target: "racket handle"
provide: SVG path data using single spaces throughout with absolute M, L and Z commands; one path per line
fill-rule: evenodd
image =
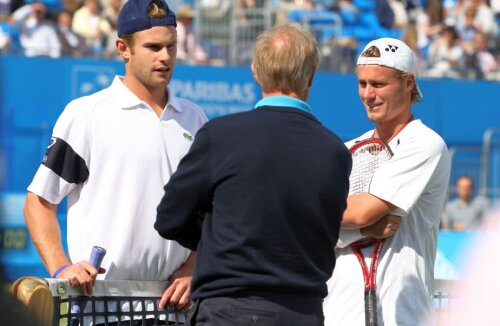
M 366 291 L 365 292 L 365 322 L 366 326 L 377 326 L 378 322 L 377 321 L 377 317 L 376 290 L 374 289 L 370 289 Z
M 98 246 L 94 246 L 92 249 L 91 254 L 89 261 L 96 269 L 100 269 L 99 268 L 106 253 L 106 250 L 103 248 Z
M 107 251 L 103 248 L 98 246 L 94 246 L 92 249 L 89 261 L 94 267 L 98 270 Z M 85 301 L 81 302 L 82 307 L 77 303 L 72 305 L 72 306 L 71 310 L 72 314 L 79 314 L 81 309 L 85 304 Z M 80 322 L 81 321 L 77 318 L 72 318 L 70 321 L 69 326 L 79 326 Z

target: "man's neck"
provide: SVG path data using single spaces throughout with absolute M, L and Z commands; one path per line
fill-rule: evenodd
M 146 103 L 151 107 L 158 117 L 160 117 L 168 101 L 168 93 L 166 88 L 148 88 L 141 83 L 138 82 L 134 79 L 125 77 L 123 80 L 124 85 L 138 97 L 142 101 Z
M 263 98 L 274 96 L 286 96 L 298 99 L 304 101 L 308 100 L 307 99 L 306 97 L 305 99 L 297 94 L 298 93 L 293 92 L 286 94 L 280 91 L 273 91 L 271 92 L 263 92 L 262 95 Z
M 373 136 L 375 138 L 379 138 L 388 143 L 412 121 L 414 120 L 413 115 L 409 114 L 411 115 L 405 119 L 407 120 L 401 120 L 401 122 L 393 123 L 377 123 L 375 129 Z
M 461 206 L 469 206 L 472 200 L 472 197 L 468 197 L 470 198 L 459 198 L 459 202 L 463 205 Z

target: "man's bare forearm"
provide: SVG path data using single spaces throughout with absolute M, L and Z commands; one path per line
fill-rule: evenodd
M 394 205 L 377 197 L 367 193 L 363 193 L 353 196 L 349 196 L 347 200 L 347 207 L 343 215 L 343 218 L 341 226 L 344 229 L 355 229 L 369 226 L 375 223 L 383 217 L 391 212 L 395 207 Z
M 62 244 L 60 227 L 57 218 L 57 206 L 34 194 L 29 192 L 27 196 L 24 208 L 24 216 L 32 240 L 46 268 L 51 275 L 60 267 L 69 263 L 69 261 L 65 254 Z

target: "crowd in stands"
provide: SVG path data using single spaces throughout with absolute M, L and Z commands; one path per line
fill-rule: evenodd
M 217 28 L 222 29 L 236 26 L 240 29 L 259 13 L 272 12 L 272 24 L 290 20 L 305 23 L 313 30 L 317 26 L 315 33 L 328 61 L 343 62 L 343 66 L 336 64 L 334 70 L 353 71 L 355 57 L 368 41 L 380 37 L 397 37 L 405 41 L 418 55 L 419 75 L 429 77 L 468 78 L 500 80 L 500 0 L 250 0 L 183 0 L 169 0 L 169 4 L 178 14 L 178 30 L 180 42 L 179 59 L 192 64 L 207 64 L 218 59 L 207 49 L 209 42 L 199 43 L 196 34 L 196 14 L 217 7 L 228 8 L 227 15 L 234 14 L 235 24 L 220 24 Z M 125 0 L 39 0 L 0 0 L 0 53 L 23 53 L 27 56 L 94 56 L 116 58 L 114 44 L 116 37 L 116 23 L 119 11 Z
M 123 0 L 108 0 L 104 5 L 98 0 L 84 0 L 80 3 L 76 0 L 71 0 L 59 2 L 40 1 L 26 2 L 18 0 L 0 0 L 5 4 L 0 10 L 0 43 L 0 49 L 5 53 L 21 53 L 27 56 L 48 56 L 54 58 L 65 56 L 115 56 L 114 41 L 116 37 L 116 21 Z
M 397 37 L 406 42 L 418 56 L 418 75 L 430 77 L 461 78 L 474 78 L 500 80 L 500 0 L 436 0 L 335 0 L 297 1 L 295 3 L 301 2 L 306 10 L 329 11 L 339 15 L 342 22 L 342 34 L 333 39 L 349 38 L 355 40 L 349 44 L 356 44 L 351 57 L 355 59 L 358 53 L 370 40 L 380 37 Z

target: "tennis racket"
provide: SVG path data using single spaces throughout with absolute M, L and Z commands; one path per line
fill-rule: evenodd
M 89 261 L 98 271 L 106 252 L 107 251 L 103 248 L 98 246 L 94 246 L 92 249 Z M 73 304 L 71 308 L 71 313 L 75 315 L 80 313 L 83 308 L 84 310 L 85 306 L 85 300 L 82 302 Z M 79 319 L 75 317 L 70 320 L 69 326 L 79 326 L 80 324 L 80 319 Z
M 349 150 L 351 154 L 353 163 L 349 181 L 350 181 L 349 195 L 355 195 L 368 191 L 370 183 L 376 170 L 393 156 L 391 149 L 382 139 L 370 138 L 355 143 Z M 379 255 L 383 244 L 383 240 L 377 239 L 369 239 L 356 242 L 350 245 L 359 262 L 363 273 L 365 286 L 364 289 L 365 314 L 365 324 L 368 326 L 377 326 L 377 308 L 376 285 L 376 275 Z M 368 267 L 363 256 L 361 249 L 373 245 L 375 246 L 373 251 L 370 269 Z

